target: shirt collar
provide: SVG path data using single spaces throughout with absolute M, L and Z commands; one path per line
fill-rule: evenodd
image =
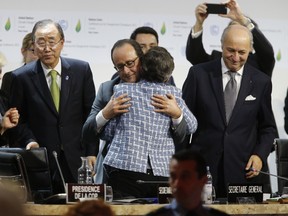
M 172 211 L 176 211 L 177 212 L 181 215 L 186 215 L 188 211 L 192 211 L 187 209 L 186 209 L 181 206 L 177 203 L 176 199 L 173 199 L 170 205 L 170 206 L 172 210 Z M 205 211 L 201 203 L 199 203 L 199 205 L 194 209 L 192 210 L 196 212 L 194 213 L 197 213 L 197 215 L 204 215 L 200 213 L 204 211 Z
M 40 61 L 41 63 L 42 68 L 44 72 L 46 78 L 48 76 L 50 71 L 53 70 L 50 68 L 49 68 Z M 61 75 L 61 64 L 62 66 L 61 62 L 61 58 L 59 58 L 58 64 L 54 67 L 56 68 L 52 68 L 57 71 L 58 75 L 62 76 Z
M 225 75 L 228 70 L 229 72 L 229 70 L 226 66 L 224 62 L 223 58 L 221 58 L 221 64 L 222 76 L 224 73 Z M 237 71 L 237 74 L 241 76 L 243 75 L 243 73 L 244 65 L 240 68 L 241 69 Z

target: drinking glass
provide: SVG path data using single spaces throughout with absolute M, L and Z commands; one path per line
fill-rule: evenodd
M 113 190 L 111 186 L 106 186 L 106 200 L 104 201 L 108 202 L 112 202 L 113 200 Z
M 216 199 L 216 193 L 215 188 L 216 187 L 212 186 L 212 203 L 214 203 Z

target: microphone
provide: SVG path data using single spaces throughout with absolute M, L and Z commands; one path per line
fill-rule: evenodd
M 273 174 L 272 174 L 268 172 L 260 171 L 262 170 L 257 170 L 251 167 L 250 167 L 248 171 L 258 172 L 264 174 L 271 176 L 273 176 L 279 179 L 283 179 L 282 180 L 288 181 L 288 178 Z
M 136 183 L 141 184 L 168 184 L 168 181 L 151 181 L 137 180 Z
M 57 152 L 55 151 L 52 152 L 56 162 L 58 170 L 60 174 L 60 175 L 63 185 L 65 193 L 67 194 L 65 183 L 65 182 L 61 168 L 59 164 Z

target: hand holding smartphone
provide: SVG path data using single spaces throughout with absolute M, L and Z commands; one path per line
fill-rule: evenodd
M 210 14 L 227 14 L 227 9 L 225 4 L 207 4 L 209 3 L 206 4 L 207 8 L 207 13 Z

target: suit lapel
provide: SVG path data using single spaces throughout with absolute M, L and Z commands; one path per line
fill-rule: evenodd
M 52 97 L 49 89 L 47 83 L 45 75 L 41 65 L 40 60 L 38 60 L 35 65 L 34 71 L 33 72 L 30 77 L 32 82 L 34 85 L 36 90 L 39 94 L 40 96 L 47 105 L 51 110 L 53 113 L 57 114 L 57 113 Z
M 62 67 L 61 76 L 61 84 L 60 101 L 60 108 L 59 113 L 64 112 L 66 108 L 68 99 L 69 98 L 70 90 L 72 80 L 73 76 L 72 78 L 73 73 L 71 72 L 70 65 L 64 58 L 61 58 Z
M 245 101 L 245 100 L 248 94 L 249 96 L 251 91 L 252 91 L 254 83 L 252 77 L 250 70 L 249 72 L 246 66 L 244 66 L 243 75 L 241 82 L 241 84 L 237 99 L 231 116 L 230 121 L 230 122 L 233 121 L 233 120 L 241 108 L 241 107 Z
M 213 69 L 210 72 L 210 79 L 212 88 L 217 102 L 218 108 L 222 117 L 224 123 L 226 124 L 225 108 L 224 104 L 223 87 L 222 75 L 221 66 L 221 60 L 217 61 L 217 65 L 215 64 Z

